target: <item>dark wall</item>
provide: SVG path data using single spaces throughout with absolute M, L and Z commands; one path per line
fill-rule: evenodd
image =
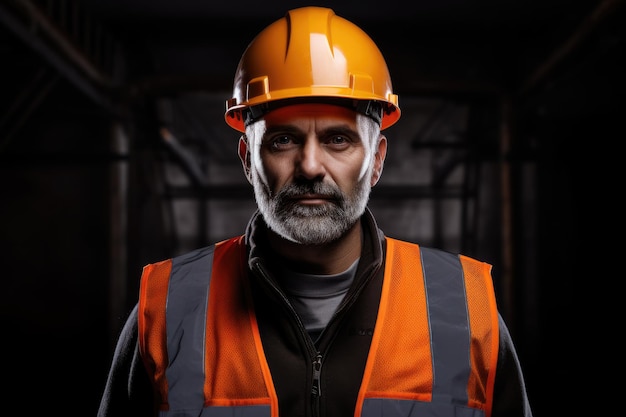
M 85 409 L 72 415 L 94 415 L 104 381 L 111 351 L 107 328 L 109 256 L 108 197 L 108 119 L 62 81 L 29 121 L 6 144 L 0 155 L 0 257 L 3 261 L 1 308 L 0 318 L 4 335 L 4 358 L 10 394 L 29 399 L 27 404 L 20 406 L 20 412 L 57 408 L 61 404 L 68 409 Z

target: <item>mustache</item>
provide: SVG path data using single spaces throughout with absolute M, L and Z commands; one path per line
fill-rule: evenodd
M 318 194 L 323 195 L 335 200 L 343 201 L 344 197 L 340 189 L 332 185 L 318 181 L 308 181 L 304 182 L 300 181 L 289 184 L 279 191 L 276 196 L 276 200 L 282 203 L 294 197 L 297 197 L 304 194 Z

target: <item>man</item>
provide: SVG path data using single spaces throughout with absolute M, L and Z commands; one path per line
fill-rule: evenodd
M 250 221 L 245 234 L 144 268 L 139 300 L 121 333 L 98 416 L 394 416 L 531 416 L 520 365 L 505 323 L 497 311 L 490 270 L 486 263 L 386 237 L 367 208 L 370 191 L 381 176 L 388 144 L 381 131 L 399 120 L 400 112 L 384 59 L 373 41 L 359 28 L 325 8 L 307 7 L 293 10 L 261 32 L 244 51 L 235 76 L 233 99 L 227 100 L 226 122 L 241 133 L 239 152 L 245 174 L 253 187 L 258 210 Z

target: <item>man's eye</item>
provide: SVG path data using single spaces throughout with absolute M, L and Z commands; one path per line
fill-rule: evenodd
M 334 136 L 333 135 L 330 139 L 330 142 L 336 144 L 341 144 L 346 142 L 347 140 L 348 139 L 344 136 L 338 135 Z
M 285 144 L 291 142 L 291 137 L 283 135 L 279 136 L 274 138 L 274 142 L 280 144 Z
M 350 138 L 344 135 L 332 135 L 334 136 L 329 136 L 327 142 L 329 145 L 336 146 L 344 146 L 350 143 L 351 142 Z
M 288 135 L 278 135 L 276 136 L 275 136 L 271 139 L 270 144 L 272 148 L 277 149 L 283 148 L 290 145 L 294 142 L 292 137 Z

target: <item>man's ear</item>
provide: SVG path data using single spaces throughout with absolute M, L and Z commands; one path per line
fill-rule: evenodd
M 374 156 L 374 165 L 372 173 L 371 182 L 371 188 L 375 186 L 379 180 L 382 174 L 387 148 L 387 140 L 385 136 L 381 134 L 378 141 L 377 146 L 376 152 Z
M 247 138 L 245 134 L 240 137 L 238 145 L 238 154 L 242 164 L 246 177 L 250 183 L 252 183 L 250 165 L 250 152 L 248 148 Z

